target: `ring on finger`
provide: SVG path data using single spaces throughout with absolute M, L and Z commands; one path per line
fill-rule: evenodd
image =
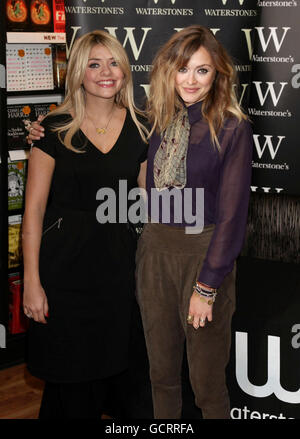
M 192 323 L 193 321 L 193 316 L 192 315 L 188 315 L 187 320 L 188 323 Z
M 205 323 L 205 319 L 201 318 L 200 321 L 201 323 Z
M 31 318 L 32 317 L 32 313 L 26 309 L 24 309 L 24 313 L 26 317 Z

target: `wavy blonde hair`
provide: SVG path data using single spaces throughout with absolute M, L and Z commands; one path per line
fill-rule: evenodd
M 72 120 L 64 124 L 52 127 L 53 131 L 58 133 L 59 139 L 67 148 L 76 152 L 85 152 L 76 148 L 72 144 L 72 139 L 74 135 L 79 129 L 85 117 L 85 92 L 82 84 L 88 62 L 90 52 L 93 47 L 100 44 L 109 50 L 121 69 L 124 75 L 123 85 L 121 89 L 115 97 L 115 101 L 118 106 L 127 108 L 142 138 L 146 143 L 148 132 L 144 125 L 138 120 L 136 114 L 145 114 L 135 106 L 133 95 L 133 84 L 130 64 L 126 53 L 123 47 L 117 39 L 104 31 L 99 30 L 95 30 L 82 36 L 75 41 L 69 58 L 66 79 L 66 93 L 64 101 L 60 106 L 49 114 L 49 116 L 63 114 L 72 114 Z
M 218 41 L 210 30 L 200 25 L 192 25 L 173 35 L 161 48 L 156 55 L 153 62 L 153 69 L 150 75 L 150 89 L 147 110 L 149 119 L 152 125 L 151 135 L 154 131 L 160 133 L 164 132 L 173 119 L 175 115 L 184 105 L 175 89 L 175 77 L 177 72 L 188 64 L 190 58 L 200 47 L 204 47 L 211 55 L 216 71 L 215 80 L 210 90 L 203 100 L 202 113 L 209 126 L 212 143 L 220 148 L 218 136 L 226 118 L 234 116 L 240 121 L 247 118 L 238 104 L 234 86 L 237 82 L 237 77 L 234 65 L 226 50 Z

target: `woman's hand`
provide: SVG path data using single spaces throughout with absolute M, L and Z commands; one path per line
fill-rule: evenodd
M 39 116 L 37 120 L 37 121 L 32 122 L 30 128 L 29 127 L 29 132 L 27 138 L 27 142 L 28 144 L 32 144 L 34 140 L 40 140 L 41 137 L 44 137 L 44 129 L 40 124 L 44 118 L 44 116 Z
M 206 299 L 196 292 L 193 292 L 192 296 L 191 296 L 189 309 L 188 316 L 188 323 L 193 325 L 194 328 L 197 329 L 205 326 L 206 318 L 210 323 L 213 318 L 213 304 L 209 305 Z
M 24 282 L 24 289 L 23 304 L 24 312 L 27 317 L 32 318 L 37 322 L 45 324 L 47 323 L 46 319 L 44 318 L 48 316 L 48 303 L 46 295 L 44 290 L 40 283 L 41 282 Z

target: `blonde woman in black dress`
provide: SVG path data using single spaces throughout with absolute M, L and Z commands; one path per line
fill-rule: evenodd
M 28 368 L 32 374 L 47 381 L 39 418 L 96 418 L 100 416 L 106 396 L 128 365 L 128 351 L 131 313 L 134 294 L 134 263 L 135 243 L 126 223 L 120 223 L 117 209 L 115 222 L 101 223 L 99 189 L 108 188 L 116 195 L 115 206 L 119 206 L 119 181 L 126 183 L 127 193 L 137 185 L 144 186 L 147 148 L 145 137 L 146 131 L 133 103 L 132 82 L 129 61 L 123 48 L 117 40 L 105 32 L 95 31 L 81 37 L 75 42 L 68 64 L 66 98 L 61 106 L 42 121 L 45 136 L 35 143 L 30 156 L 23 229 L 24 277 L 24 311 L 31 320 L 28 348 Z

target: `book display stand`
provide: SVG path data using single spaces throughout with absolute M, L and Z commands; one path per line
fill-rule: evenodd
M 26 127 L 40 115 L 45 115 L 59 104 L 63 99 L 66 68 L 65 26 L 64 0 L 4 0 L 0 6 L 1 49 L 0 59 L 0 202 L 1 206 L 0 231 L 1 244 L 0 269 L 0 369 L 24 361 L 26 336 L 28 320 L 24 315 L 22 306 L 23 280 L 21 233 L 28 160 L 30 148 L 26 141 L 27 132 Z

